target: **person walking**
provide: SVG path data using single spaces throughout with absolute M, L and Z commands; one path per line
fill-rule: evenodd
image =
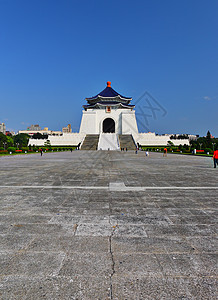
M 43 152 L 42 147 L 40 150 L 41 155 L 42 157 Z
M 218 150 L 216 149 L 213 154 L 214 167 L 215 169 L 217 164 L 218 166 Z
M 163 157 L 167 157 L 167 148 L 164 148 L 164 150 Z

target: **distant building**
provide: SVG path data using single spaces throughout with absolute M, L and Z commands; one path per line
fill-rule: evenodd
M 4 135 L 6 132 L 6 128 L 5 123 L 0 123 L 0 133 L 1 131 Z
M 6 136 L 10 136 L 10 135 L 14 136 L 15 134 L 15 132 L 13 131 L 6 131 L 6 134 L 5 132 Z
M 23 134 L 27 134 L 31 136 L 37 133 L 39 133 L 43 135 L 62 136 L 62 132 L 61 131 L 57 131 L 49 130 L 48 127 L 45 127 L 45 128 L 41 130 L 41 126 L 40 128 L 39 125 L 31 125 L 31 126 L 26 129 L 28 130 L 20 130 L 19 129 L 18 134 L 25 133 Z M 31 129 L 32 128 L 34 129 Z
M 28 127 L 27 126 L 27 130 L 33 131 L 37 131 L 37 132 L 41 130 L 41 128 L 37 123 L 36 125 L 32 125 Z
M 71 133 L 72 132 L 71 125 L 72 124 L 68 124 L 67 127 L 63 127 L 62 130 L 63 133 Z
M 199 135 L 193 135 L 189 134 L 188 137 L 189 137 L 189 141 L 197 141 L 197 140 L 199 137 Z
M 164 134 L 164 136 L 170 136 L 171 141 L 172 140 L 179 139 L 188 139 L 190 142 L 191 140 L 196 141 L 199 137 L 199 135 L 187 134 Z

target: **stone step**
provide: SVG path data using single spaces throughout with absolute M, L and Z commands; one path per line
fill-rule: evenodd
M 125 135 L 119 135 L 120 148 L 127 148 L 129 150 L 134 150 L 136 149 L 136 145 L 135 143 L 132 135 L 127 135 L 127 134 Z
M 91 134 L 87 134 L 80 149 L 83 150 L 97 150 L 99 138 L 99 135 Z

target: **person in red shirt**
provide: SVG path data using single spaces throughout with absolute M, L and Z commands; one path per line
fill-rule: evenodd
M 217 164 L 218 166 L 218 150 L 215 150 L 213 154 L 214 166 L 215 169 Z
M 167 157 L 167 148 L 164 148 L 164 150 L 163 157 Z

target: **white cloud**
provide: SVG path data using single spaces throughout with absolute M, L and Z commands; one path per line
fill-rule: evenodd
M 207 96 L 202 97 L 205 99 L 203 100 L 210 101 L 211 99 L 211 97 Z

